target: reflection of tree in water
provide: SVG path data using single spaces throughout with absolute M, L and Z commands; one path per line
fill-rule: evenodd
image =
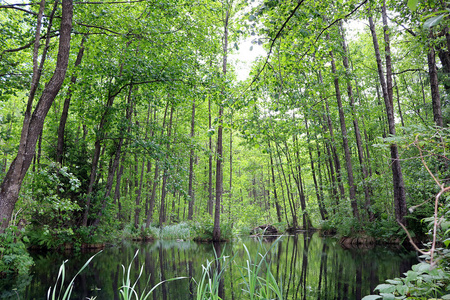
M 149 289 L 163 280 L 181 276 L 190 277 L 185 279 L 168 282 L 156 288 L 150 299 L 157 300 L 163 299 L 180 300 L 195 299 L 196 285 L 190 278 L 202 279 L 202 265 L 215 259 L 214 248 L 218 257 L 227 256 L 227 261 L 234 256 L 234 264 L 227 264 L 222 260 L 217 265 L 219 271 L 227 265 L 218 291 L 223 299 L 248 299 L 242 290 L 242 285 L 237 283 L 241 277 L 239 266 L 245 266 L 247 255 L 241 244 L 245 243 L 252 257 L 258 257 L 257 251 L 265 252 L 264 247 L 268 250 L 273 243 L 262 241 L 263 248 L 258 241 L 242 238 L 241 241 L 225 245 L 197 244 L 193 242 L 157 241 L 149 243 L 127 243 L 123 245 L 106 249 L 91 262 L 90 266 L 81 273 L 75 283 L 73 298 L 94 297 L 98 300 L 119 299 L 118 290 L 122 283 L 122 264 L 127 268 L 137 248 L 141 250 L 133 263 L 131 278 L 136 280 L 141 265 L 145 265 L 142 277 L 136 288 L 140 294 L 145 287 Z M 401 253 L 398 249 L 389 250 L 382 247 L 371 249 L 343 249 L 335 239 L 320 238 L 317 234 L 309 235 L 285 236 L 280 240 L 267 257 L 274 275 L 283 288 L 285 299 L 313 300 L 344 299 L 360 299 L 365 295 L 370 293 L 377 284 L 388 278 L 398 277 L 415 262 L 415 254 L 410 252 Z M 50 285 L 54 285 L 60 263 L 69 258 L 66 268 L 66 277 L 71 278 L 92 254 L 60 254 L 48 253 L 40 256 L 36 255 L 33 282 L 20 292 L 20 299 L 41 299 Z

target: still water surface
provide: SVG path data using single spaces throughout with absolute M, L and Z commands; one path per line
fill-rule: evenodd
M 398 277 L 417 262 L 416 253 L 402 249 L 377 246 L 371 249 L 343 249 L 336 239 L 319 237 L 317 233 L 310 235 L 285 236 L 272 248 L 268 257 L 273 273 L 282 285 L 287 299 L 357 299 L 371 293 L 377 284 L 389 278 Z M 163 280 L 180 276 L 193 278 L 199 282 L 202 274 L 202 266 L 215 258 L 214 245 L 197 243 L 190 241 L 156 241 L 145 243 L 125 242 L 106 249 L 94 258 L 90 265 L 77 278 L 71 299 L 86 299 L 93 296 L 98 300 L 119 299 L 118 289 L 122 281 L 122 264 L 128 266 L 138 248 L 139 253 L 132 265 L 132 278 L 136 278 L 141 266 L 144 265 L 143 278 L 138 285 L 138 289 L 144 288 L 148 278 L 149 286 L 153 286 Z M 17 291 L 11 291 L 11 283 L 0 282 L 0 299 L 44 299 L 49 287 L 54 285 L 61 262 L 67 258 L 66 270 L 69 281 L 93 253 L 79 254 L 46 253 L 34 255 L 35 265 L 30 276 L 15 284 Z M 246 299 L 242 285 L 238 285 L 242 270 L 248 257 L 243 246 L 244 243 L 254 259 L 262 243 L 249 238 L 241 238 L 232 243 L 222 244 L 215 249 L 225 256 L 234 257 L 234 263 L 228 265 L 224 278 L 223 299 Z M 156 289 L 151 298 L 155 300 L 171 300 L 194 299 L 196 284 L 194 280 L 182 279 L 163 284 Z M 269 250 L 273 242 L 263 241 L 262 246 Z

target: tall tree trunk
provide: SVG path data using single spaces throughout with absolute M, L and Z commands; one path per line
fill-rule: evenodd
M 149 202 L 149 208 L 146 221 L 146 225 L 147 229 L 150 225 L 153 217 L 153 212 L 155 204 L 156 195 L 156 191 L 159 183 L 158 177 L 159 179 L 159 161 L 157 160 L 155 164 L 155 168 L 154 175 L 152 191 L 151 196 Z M 162 127 L 161 134 L 161 138 L 164 134 L 164 129 L 166 121 L 167 113 L 169 105 L 169 101 L 167 101 L 167 102 L 164 114 Z
M 397 102 L 398 106 L 399 116 L 401 121 L 402 127 L 406 127 L 405 126 L 403 115 L 401 108 L 400 98 L 399 89 L 396 81 L 396 77 L 394 74 L 393 79 L 394 81 L 394 85 L 396 89 Z M 404 132 L 405 134 L 405 131 Z
M 435 49 L 431 45 L 427 56 L 428 60 L 429 75 L 430 79 L 431 94 L 432 98 L 433 116 L 434 121 L 436 126 L 443 127 L 443 121 L 442 116 L 441 103 L 439 89 L 439 84 L 438 80 L 436 63 L 435 58 Z
M 107 202 L 112 189 L 114 179 L 114 175 L 119 166 L 119 160 L 121 159 L 119 172 L 117 172 L 115 193 L 113 202 L 115 202 L 119 199 L 120 195 L 120 189 L 121 177 L 123 173 L 125 161 L 126 151 L 122 151 L 123 142 L 125 133 L 123 129 L 119 132 L 119 139 L 117 143 L 114 159 L 108 170 L 108 175 L 105 189 L 105 193 L 103 197 L 101 209 L 92 225 L 96 227 L 99 223 L 104 211 L 106 207 Z M 133 108 L 132 89 L 132 84 L 128 92 L 127 101 L 127 105 L 125 117 L 128 124 L 127 128 L 127 132 L 130 133 L 131 129 L 131 120 Z M 118 217 L 120 220 L 120 201 L 119 204 L 119 210 Z
M 341 199 L 345 199 L 345 192 L 344 187 L 342 181 L 342 175 L 340 161 L 337 153 L 336 144 L 334 137 L 334 133 L 329 108 L 328 100 L 325 98 L 325 102 L 326 114 L 324 115 L 326 119 L 326 123 L 328 126 L 328 130 L 330 134 L 330 142 L 329 144 L 331 149 L 332 157 L 334 162 L 336 174 L 336 179 L 340 193 L 340 197 Z M 322 84 L 321 74 L 320 76 L 320 81 Z
M 42 131 L 45 118 L 50 108 L 62 85 L 65 77 L 69 58 L 73 11 L 73 0 L 62 0 L 62 14 L 59 33 L 59 41 L 58 52 L 55 70 L 52 77 L 46 85 L 38 102 L 32 114 L 31 113 L 31 102 L 27 108 L 24 120 L 22 132 L 17 155 L 11 164 L 5 177 L 4 178 L 0 187 L 0 212 L 1 232 L 8 226 L 13 211 L 18 198 L 21 185 L 34 156 L 37 140 Z
M 142 189 L 144 177 L 144 174 L 145 160 L 143 160 L 142 163 L 140 175 L 139 184 L 136 191 L 135 208 L 134 226 L 137 228 L 139 227 L 140 219 L 141 203 Z M 144 141 L 148 140 L 148 131 L 150 120 L 151 110 L 151 106 L 148 107 L 146 122 L 145 131 Z M 136 154 L 136 170 L 137 168 L 138 160 Z M 140 122 L 136 121 L 136 125 L 139 129 L 139 123 Z M 137 173 L 136 171 L 136 175 L 137 177 Z
M 212 137 L 210 134 L 209 138 L 209 142 L 208 147 L 209 145 L 208 170 L 208 201 L 207 205 L 208 213 L 213 217 L 214 207 L 213 184 L 213 157 L 212 155 L 213 151 L 212 146 Z M 209 128 L 211 131 L 212 127 L 211 104 L 211 97 L 209 97 L 208 100 L 208 114 Z
M 193 214 L 194 202 L 193 181 L 194 173 L 193 169 L 194 161 L 194 148 L 192 144 L 191 146 L 189 164 L 189 176 L 188 193 L 189 197 L 188 214 L 188 220 L 192 220 Z M 191 126 L 191 130 L 190 135 L 191 139 L 191 143 L 193 143 L 195 130 L 195 99 L 194 97 L 192 107 Z
M 83 215 L 82 226 L 87 226 L 88 224 L 89 213 L 92 199 L 93 197 L 94 186 L 97 178 L 97 170 L 101 154 L 102 143 L 106 135 L 105 131 L 108 121 L 110 110 L 113 104 L 116 94 L 111 94 L 110 90 L 108 97 L 102 117 L 99 124 L 96 139 L 94 146 L 94 152 L 92 160 L 91 167 L 90 179 L 86 197 L 86 202 L 84 211 Z M 129 97 L 131 97 L 132 85 L 131 83 L 130 88 Z
M 280 206 L 278 202 L 279 201 L 278 198 L 276 184 L 274 169 L 274 165 L 272 152 L 273 150 L 270 145 L 270 141 L 268 141 L 269 152 L 270 158 L 270 166 L 272 179 L 274 200 L 275 205 L 276 209 L 277 217 L 278 222 L 281 223 L 282 221 L 281 210 Z
M 328 214 L 326 210 L 325 206 L 323 202 L 323 198 L 319 190 L 319 189 L 316 176 L 316 172 L 313 158 L 310 140 L 310 136 L 308 123 L 307 114 L 305 114 L 305 120 L 304 120 L 306 131 L 307 136 L 308 150 L 310 161 L 311 168 L 313 179 L 316 195 L 317 202 L 319 207 L 319 211 L 321 215 L 322 220 L 327 220 L 328 218 Z M 319 158 L 320 156 L 320 151 L 318 154 Z
M 346 167 L 348 176 L 349 192 L 349 196 L 351 204 L 353 215 L 354 218 L 359 219 L 359 212 L 356 197 L 356 187 L 354 183 L 352 162 L 348 142 L 347 132 L 344 113 L 342 103 L 338 77 L 335 64 L 334 56 L 332 51 L 330 51 L 332 72 L 334 77 L 334 83 L 336 94 L 336 99 L 338 106 L 339 115 L 341 131 L 342 135 L 343 145 L 345 155 Z
M 369 215 L 369 219 L 373 219 L 373 213 L 371 209 L 371 204 L 369 188 L 367 180 L 368 174 L 366 166 L 364 160 L 364 154 L 358 120 L 355 109 L 353 93 L 353 89 L 351 84 L 350 79 L 351 72 L 349 64 L 347 47 L 344 33 L 341 20 L 339 24 L 342 40 L 342 44 L 344 57 L 343 58 L 343 64 L 346 70 L 347 76 L 346 80 L 347 84 L 347 92 L 352 113 L 353 123 L 354 128 L 357 147 L 358 156 L 361 170 L 363 177 L 363 181 L 365 201 L 365 209 Z
M 56 161 L 62 166 L 64 151 L 64 137 L 66 122 L 67 121 L 69 108 L 72 95 L 72 88 L 75 84 L 77 79 L 75 72 L 70 79 L 71 84 L 69 87 L 66 98 L 64 102 L 63 109 L 61 116 L 57 134 L 58 135 L 57 142 L 56 157 Z M 86 39 L 86 35 L 84 35 L 81 41 L 79 50 L 74 66 L 76 69 L 80 65 L 84 54 L 84 43 Z
M 395 135 L 395 121 L 393 109 L 393 99 L 392 86 L 391 67 L 390 50 L 385 1 L 383 1 L 383 9 L 382 11 L 384 28 L 386 60 L 386 81 L 384 77 L 380 53 L 375 28 L 371 15 L 369 18 L 369 24 L 372 35 L 375 54 L 377 62 L 377 66 L 381 87 L 382 85 L 383 97 L 385 102 L 387 117 L 388 118 L 389 132 L 391 135 Z M 393 176 L 394 202 L 396 221 L 406 224 L 405 216 L 407 214 L 405 189 L 402 174 L 397 145 L 395 144 L 390 144 L 391 160 L 391 165 Z
M 293 222 L 292 223 L 292 229 L 295 230 L 298 228 L 298 222 L 296 208 L 295 204 L 292 198 L 292 194 L 290 190 L 290 184 L 289 184 L 287 179 L 286 178 L 286 174 L 284 170 L 280 152 L 279 147 L 277 143 L 275 143 L 278 157 L 280 163 L 279 163 L 281 174 L 283 177 L 284 182 L 286 187 L 286 194 L 288 198 L 288 201 L 290 209 Z
M 160 212 L 159 219 L 159 225 L 161 229 L 163 225 L 163 224 L 166 220 L 166 205 L 165 201 L 167 193 L 166 184 L 167 184 L 168 172 L 167 168 L 164 169 L 163 180 L 161 190 Z M 168 129 L 167 134 L 167 150 L 166 159 L 168 159 L 168 154 L 170 150 L 170 140 L 172 128 L 173 113 L 174 109 L 173 105 L 172 104 L 170 113 Z
M 221 240 L 220 222 L 220 211 L 221 201 L 223 193 L 223 168 L 222 164 L 223 154 L 222 138 L 223 132 L 223 103 L 220 103 L 219 108 L 219 121 L 217 141 L 216 158 L 216 192 L 215 207 L 214 218 L 213 237 L 213 241 L 217 242 Z M 222 72 L 224 79 L 227 73 L 228 31 L 229 11 L 230 7 L 226 7 L 224 23 L 223 50 Z M 222 94 L 225 98 L 225 90 L 222 90 Z
M 292 173 L 297 186 L 298 191 L 299 193 L 300 203 L 302 211 L 302 217 L 303 229 L 308 230 L 312 229 L 312 224 L 309 217 L 306 206 L 306 200 L 303 185 L 302 172 L 300 162 L 298 139 L 295 134 L 293 138 L 295 151 L 294 152 L 295 158 L 295 162 L 296 170 L 292 166 L 292 161 L 291 163 Z M 286 141 L 285 140 L 286 152 L 289 153 Z

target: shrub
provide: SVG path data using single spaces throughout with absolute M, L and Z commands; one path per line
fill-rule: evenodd
M 24 242 L 28 241 L 27 237 L 23 235 L 17 228 L 16 226 L 12 226 L 7 228 L 4 233 L 0 234 L 0 275 L 5 275 L 9 273 L 15 273 L 20 275 L 27 274 L 30 268 L 33 264 L 33 260 L 27 251 Z
M 187 223 L 183 222 L 178 224 L 166 226 L 161 229 L 160 238 L 162 239 L 166 239 L 170 240 L 171 239 L 181 239 L 185 240 L 190 239 L 191 236 L 190 231 L 190 227 Z

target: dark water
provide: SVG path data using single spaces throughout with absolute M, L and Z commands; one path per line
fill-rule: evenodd
M 371 292 L 376 285 L 386 279 L 400 276 L 410 268 L 412 264 L 417 263 L 416 254 L 405 250 L 385 247 L 376 247 L 372 249 L 343 249 L 335 239 L 319 237 L 317 233 L 311 236 L 303 235 L 283 237 L 271 250 L 267 257 L 271 264 L 271 271 L 281 284 L 287 299 L 360 299 Z M 141 266 L 144 265 L 142 279 L 137 285 L 138 289 L 143 289 L 147 282 L 150 287 L 163 280 L 180 276 L 193 278 L 198 282 L 201 278 L 203 265 L 215 258 L 213 244 L 201 244 L 193 242 L 156 241 L 148 243 L 132 243 L 128 242 L 106 249 L 94 258 L 90 265 L 76 279 L 72 299 L 85 299 L 95 296 L 97 300 L 111 299 L 119 299 L 118 289 L 122 281 L 122 264 L 127 267 L 138 248 L 140 252 L 131 266 L 132 278 L 136 278 Z M 93 253 L 79 254 L 44 253 L 46 254 L 34 254 L 35 264 L 31 275 L 19 278 L 14 281 L 0 280 L 0 299 L 45 299 L 48 288 L 54 285 L 61 262 L 67 258 L 66 270 L 68 282 Z M 248 237 L 231 243 L 223 244 L 216 248 L 222 255 L 234 257 L 234 263 L 228 265 L 225 273 L 223 287 L 223 299 L 248 299 L 242 291 L 243 285 L 238 282 L 248 257 L 243 245 L 245 244 L 253 260 L 257 256 L 257 252 L 265 252 L 261 247 L 269 249 L 273 243 L 265 241 L 261 243 Z M 182 279 L 160 285 L 149 299 L 177 300 L 182 299 L 194 299 L 196 284 L 194 280 Z

